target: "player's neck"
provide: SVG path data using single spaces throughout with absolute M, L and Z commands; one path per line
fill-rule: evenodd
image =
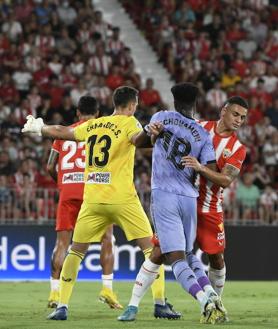
M 216 133 L 224 137 L 227 137 L 233 134 L 234 131 L 230 129 L 227 128 L 222 120 L 219 120 L 217 123 L 215 130 Z
M 113 117 L 115 115 L 124 115 L 129 116 L 131 115 L 129 109 L 127 108 L 115 108 L 113 114 L 112 112 Z
M 194 116 L 195 112 L 194 110 L 182 110 L 180 113 L 185 117 L 189 119 L 194 120 Z
M 78 120 L 81 121 L 87 121 L 91 119 L 96 119 L 97 117 L 96 116 L 88 115 L 82 115 L 78 117 Z

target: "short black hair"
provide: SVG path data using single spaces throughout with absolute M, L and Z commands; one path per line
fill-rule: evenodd
M 131 102 L 136 102 L 137 100 L 138 94 L 138 90 L 132 87 L 126 86 L 122 86 L 115 89 L 115 91 L 113 93 L 113 102 L 115 107 L 125 107 Z
M 173 86 L 171 89 L 172 94 L 173 94 L 175 106 L 176 110 L 179 112 L 182 110 L 190 110 L 195 104 L 197 100 L 197 98 L 199 94 L 199 88 L 195 85 L 193 83 L 187 82 L 182 82 L 184 83 L 179 83 Z
M 78 107 L 77 107 L 81 114 L 84 114 L 93 115 L 97 113 L 99 107 L 98 102 L 93 96 L 85 95 L 80 98 L 78 103 Z
M 223 107 L 231 105 L 238 105 L 248 110 L 249 109 L 249 105 L 247 101 L 243 98 L 240 96 L 233 96 L 231 97 L 225 101 L 225 102 Z

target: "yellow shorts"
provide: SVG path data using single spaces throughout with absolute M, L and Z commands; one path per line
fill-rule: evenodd
M 73 241 L 83 243 L 96 242 L 100 242 L 108 226 L 112 224 L 115 224 L 122 228 L 128 241 L 146 237 L 151 237 L 153 233 L 147 216 L 139 200 L 135 202 L 127 204 L 89 204 L 83 201 L 76 223 L 73 236 Z

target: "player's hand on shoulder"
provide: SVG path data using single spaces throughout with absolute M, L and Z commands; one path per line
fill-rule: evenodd
M 200 172 L 202 168 L 202 166 L 196 158 L 191 156 L 185 156 L 181 158 L 181 162 L 185 167 L 192 168 L 197 172 Z
M 31 115 L 28 115 L 26 118 L 27 120 L 25 124 L 24 123 L 24 127 L 21 131 L 24 133 L 33 133 L 38 135 L 41 136 L 41 131 L 43 126 L 45 125 L 42 118 L 36 118 Z

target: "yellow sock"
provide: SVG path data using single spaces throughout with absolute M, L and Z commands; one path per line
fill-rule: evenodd
M 165 280 L 164 265 L 161 265 L 159 269 L 159 273 L 157 278 L 155 280 L 151 287 L 152 291 L 153 298 L 154 302 L 164 303 L 165 301 Z M 145 258 L 145 259 L 149 258 L 152 250 L 152 248 L 148 248 L 143 251 Z
M 71 297 L 73 287 L 75 283 L 79 270 L 79 266 L 85 255 L 77 251 L 72 250 L 71 249 L 65 259 L 60 276 L 60 296 L 59 303 L 68 305 L 70 297 Z

